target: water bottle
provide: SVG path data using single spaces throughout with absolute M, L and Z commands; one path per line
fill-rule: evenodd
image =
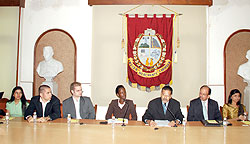
M 226 127 L 227 125 L 227 118 L 224 118 L 223 121 L 223 126 Z
M 67 123 L 70 124 L 71 122 L 71 114 L 68 114 L 67 117 Z
M 186 118 L 183 118 L 183 122 L 182 123 L 185 128 L 186 125 Z
M 35 111 L 33 114 L 33 121 L 35 125 L 37 121 L 37 115 Z
M 6 121 L 7 126 L 9 123 L 9 113 L 6 113 L 5 119 Z
M 247 118 L 247 114 L 246 113 L 242 114 L 244 115 L 244 120 L 249 120 Z
M 112 128 L 116 127 L 115 126 L 115 116 L 112 116 L 112 122 L 111 120 L 112 124 Z

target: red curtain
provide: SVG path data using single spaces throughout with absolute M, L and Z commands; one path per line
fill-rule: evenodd
M 164 15 L 160 18 L 155 15 L 153 17 L 149 17 L 145 14 L 143 18 L 139 17 L 136 13 L 135 17 L 129 17 L 129 15 L 125 15 L 127 16 L 127 24 L 128 42 L 127 47 L 128 45 L 128 50 L 127 48 L 128 54 L 128 68 L 128 79 L 131 83 L 135 83 L 149 88 L 153 86 L 158 86 L 162 84 L 168 84 L 171 82 L 172 78 L 172 46 L 173 24 L 173 19 L 174 15 L 171 15 L 171 17 L 166 17 L 166 15 Z M 157 35 L 162 38 L 165 42 L 165 44 L 161 42 L 161 58 L 163 61 L 163 63 L 157 65 L 157 69 L 154 69 L 149 69 L 153 67 L 142 65 L 145 69 L 140 68 L 140 65 L 138 65 L 138 61 L 136 62 L 135 48 L 137 43 L 135 43 L 136 39 L 138 40 L 139 35 L 144 33 L 144 31 L 148 29 L 156 30 L 155 31 L 155 35 Z M 166 50 L 164 54 L 162 52 L 165 45 Z M 157 70 L 161 72 L 157 74 L 156 74 Z M 147 76 L 149 75 L 145 75 L 150 73 L 153 75 Z M 138 44 L 137 46 L 137 52 L 138 50 Z M 134 47 L 134 52 L 133 50 Z M 137 72 L 140 71 L 142 72 Z

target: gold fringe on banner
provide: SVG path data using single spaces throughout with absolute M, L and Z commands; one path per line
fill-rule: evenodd
M 136 83 L 132 83 L 128 78 L 127 76 L 126 81 L 131 87 L 139 89 L 139 90 L 149 92 L 157 90 L 161 90 L 164 86 L 168 85 L 172 85 L 172 80 L 168 83 L 170 84 L 161 84 L 158 86 L 150 86 L 152 87 L 140 86 L 140 85 Z

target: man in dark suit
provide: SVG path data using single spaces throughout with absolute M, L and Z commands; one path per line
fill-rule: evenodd
M 72 96 L 68 98 L 63 101 L 63 117 L 66 118 L 68 114 L 70 114 L 72 118 L 77 119 L 95 119 L 95 111 L 92 103 L 89 97 L 83 96 L 82 95 L 82 90 L 81 83 L 77 82 L 73 82 L 70 86 L 70 91 L 72 94 Z
M 6 114 L 1 108 L 0 111 L 0 117 L 2 115 L 3 116 L 7 115 Z
M 151 100 L 148 105 L 148 108 L 142 118 L 143 121 L 151 126 L 155 126 L 157 125 L 155 121 L 156 120 L 166 120 L 171 121 L 167 124 L 170 126 L 174 126 L 177 124 L 181 123 L 183 119 L 183 116 L 180 107 L 180 103 L 176 100 L 172 98 L 172 93 L 173 91 L 171 87 L 169 86 L 164 86 L 161 91 L 161 97 Z
M 33 122 L 34 120 L 32 116 L 35 111 L 36 111 L 37 117 L 38 117 L 37 122 L 46 122 L 50 120 L 54 120 L 55 119 L 60 118 L 61 113 L 60 110 L 60 102 L 58 98 L 51 93 L 51 89 L 49 86 L 45 85 L 41 85 L 39 88 L 39 96 L 33 96 L 28 107 L 25 112 L 24 117 L 24 118 L 28 120 L 28 122 Z
M 199 97 L 190 101 L 190 105 L 187 118 L 188 121 L 192 121 L 209 120 L 222 120 L 222 118 L 219 110 L 218 103 L 210 98 L 211 90 L 207 85 L 203 85 L 200 89 Z

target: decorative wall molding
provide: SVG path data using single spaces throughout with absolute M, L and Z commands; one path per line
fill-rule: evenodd
M 213 2 L 213 0 L 142 0 L 144 1 L 138 0 L 88 0 L 88 5 L 121 5 L 203 5 L 212 6 Z
M 24 8 L 25 6 L 25 0 L 0 0 L 0 6 L 19 6 Z

